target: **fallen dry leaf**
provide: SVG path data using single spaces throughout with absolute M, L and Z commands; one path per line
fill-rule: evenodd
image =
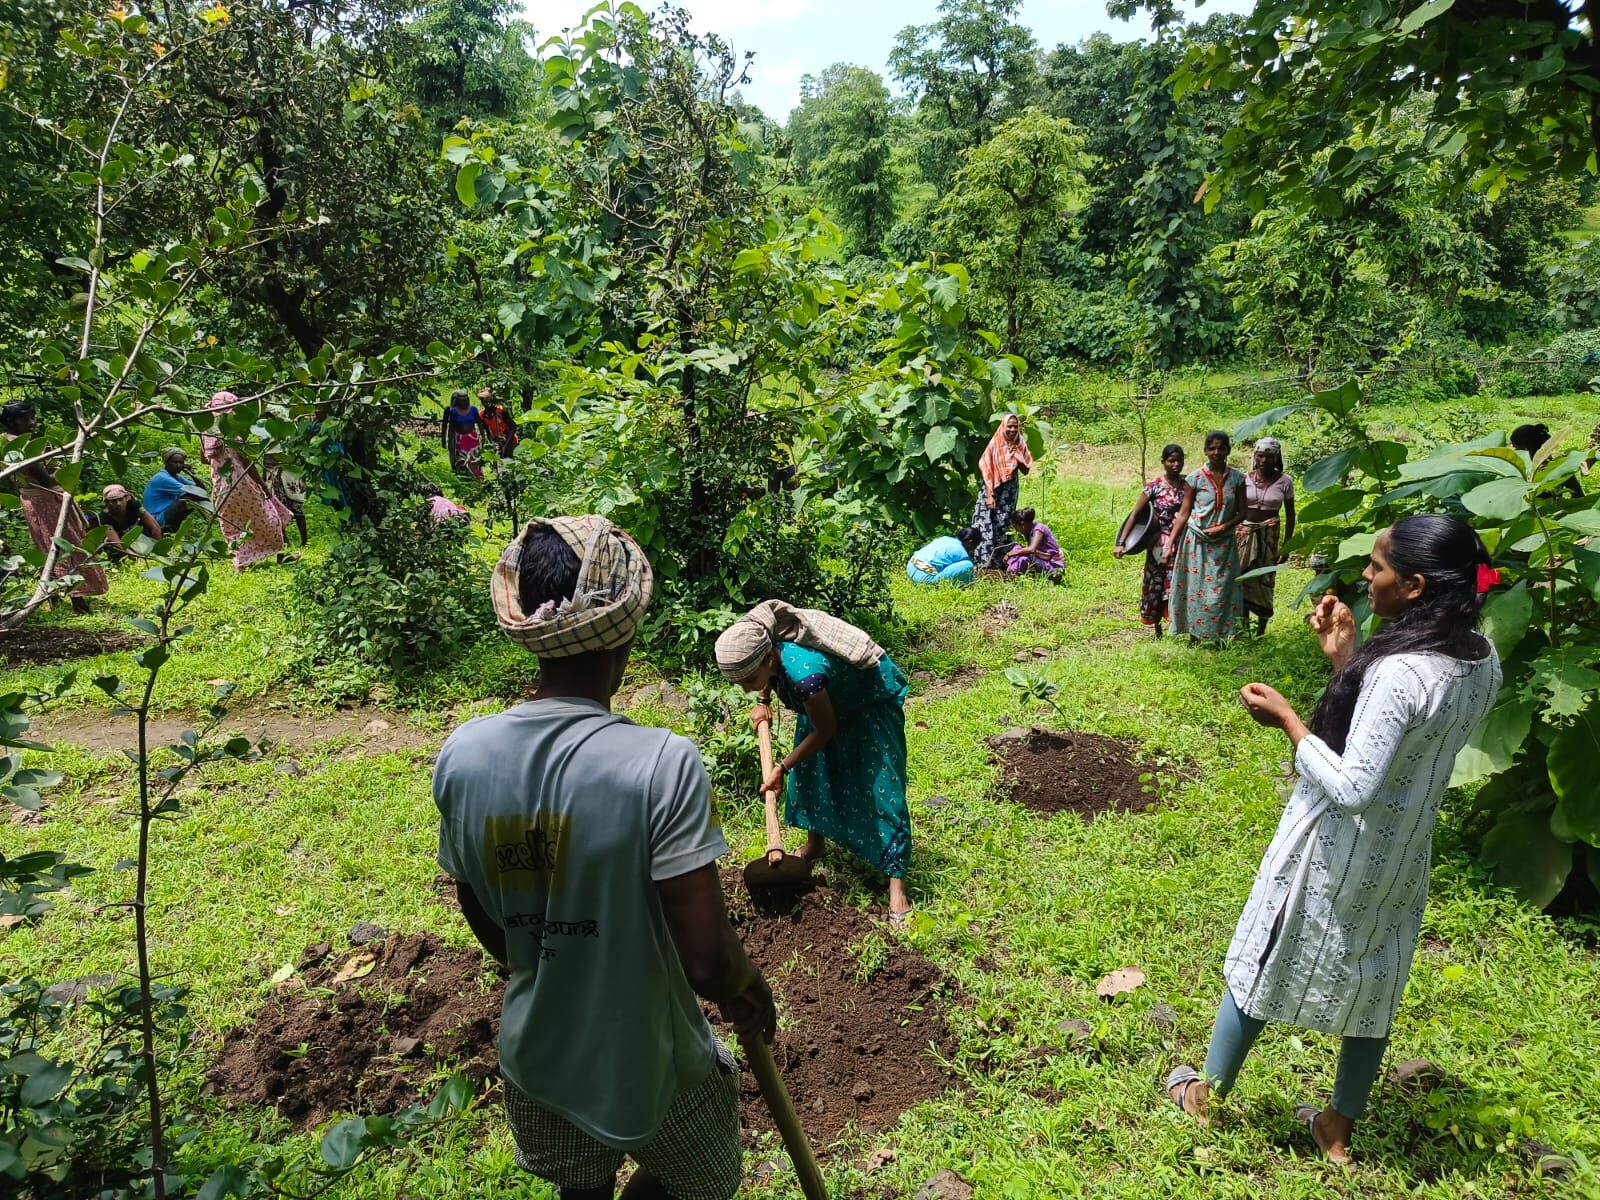
M 878 1147 L 864 1161 L 861 1168 L 864 1173 L 870 1173 L 879 1169 L 895 1160 L 896 1154 L 893 1149 L 886 1147 Z
M 1144 972 L 1137 967 L 1129 966 L 1112 970 L 1096 984 L 1096 993 L 1103 999 L 1109 1000 L 1137 989 L 1145 982 Z
M 331 981 L 334 985 L 361 978 L 371 973 L 375 966 L 375 960 L 373 955 L 369 953 L 364 953 L 353 956 L 344 963 Z
M 28 919 L 24 916 L 19 914 L 9 914 L 0 914 L 0 929 L 10 928 L 24 923 Z

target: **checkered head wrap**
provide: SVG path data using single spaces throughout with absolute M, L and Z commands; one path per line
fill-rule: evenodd
M 715 642 L 715 655 L 719 668 L 726 679 L 737 683 L 749 678 L 778 641 L 788 641 L 841 659 L 857 669 L 873 668 L 886 653 L 866 632 L 851 624 L 820 610 L 797 608 L 779 600 L 769 600 L 758 605 L 725 630 Z
M 541 658 L 560 658 L 622 646 L 633 637 L 653 594 L 653 572 L 642 550 L 628 534 L 597 514 L 535 518 L 505 550 L 491 575 L 491 597 L 500 628 L 508 638 Z M 529 534 L 542 530 L 555 531 L 581 560 L 575 593 L 565 601 L 546 601 L 532 614 L 524 614 L 519 597 L 519 574 L 522 551 Z

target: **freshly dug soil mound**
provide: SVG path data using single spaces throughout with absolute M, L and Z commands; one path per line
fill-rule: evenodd
M 0 632 L 0 661 L 8 665 L 41 665 L 121 651 L 140 644 L 142 639 L 130 633 L 89 630 L 65 626 L 28 625 L 20 630 Z
M 1150 772 L 1134 761 L 1135 746 L 1094 733 L 1056 731 L 1036 727 L 1008 729 L 986 741 L 1000 765 L 998 785 L 1004 796 L 1042 815 L 1073 811 L 1086 821 L 1105 811 L 1138 812 L 1148 807 L 1152 799 L 1139 777 Z
M 396 935 L 334 957 L 325 943 L 308 949 L 299 970 L 264 1003 L 253 1023 L 230 1034 L 209 1074 L 210 1085 L 227 1104 L 269 1106 L 300 1129 L 317 1125 L 336 1112 L 381 1113 L 427 1098 L 429 1083 L 442 1071 L 464 1070 L 480 1082 L 499 1078 L 496 1048 L 503 988 L 487 958 L 475 950 L 451 950 L 432 934 Z M 734 867 L 721 874 L 729 911 L 752 959 L 762 968 L 777 995 L 781 1025 L 774 1053 L 803 1125 L 817 1146 L 827 1146 L 853 1121 L 871 1130 L 892 1123 L 902 1112 L 958 1083 L 933 1054 L 952 1055 L 956 1047 L 944 1015 L 953 991 L 935 967 L 822 883 L 802 895 L 763 899 L 758 912 Z M 752 1073 L 743 1072 L 743 1122 L 751 1130 L 774 1130 Z
M 893 1123 L 904 1111 L 959 1084 L 934 1055 L 952 1056 L 957 1048 L 944 1014 L 953 999 L 953 989 L 937 968 L 823 883 L 797 895 L 750 898 L 736 869 L 722 872 L 729 912 L 752 960 L 762 969 L 777 996 L 780 1026 L 773 1054 L 806 1133 L 817 1145 L 829 1145 L 853 1121 L 870 1132 Z M 743 1073 L 743 1119 L 750 1129 L 774 1130 L 752 1073 Z
M 264 1004 L 253 1023 L 230 1034 L 209 1074 L 210 1085 L 230 1105 L 250 1104 L 273 1108 L 298 1129 L 317 1125 L 336 1112 L 384 1113 L 427 1098 L 437 1070 L 464 1071 L 479 1082 L 499 1076 L 496 1048 L 503 988 L 489 960 L 476 949 L 451 949 L 432 933 L 392 937 L 332 958 L 326 944 L 309 948 L 298 971 Z

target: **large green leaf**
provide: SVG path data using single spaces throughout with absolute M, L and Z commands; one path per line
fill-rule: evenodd
M 464 164 L 457 174 L 455 188 L 458 199 L 463 205 L 470 207 L 476 203 L 476 181 L 482 169 L 482 162 L 472 161 Z
M 1588 693 L 1600 687 L 1600 673 L 1589 665 L 1596 652 L 1592 649 L 1563 647 L 1545 650 L 1531 664 L 1525 693 L 1544 693 L 1549 712 L 1561 717 L 1575 716 L 1584 710 L 1589 700 Z
M 1505 477 L 1526 478 L 1527 464 L 1520 452 L 1504 447 L 1491 447 L 1472 451 L 1468 457 L 1476 462 L 1480 462 L 1495 473 Z
M 1341 563 L 1353 558 L 1365 558 L 1370 556 L 1379 533 L 1369 531 L 1354 534 L 1342 541 L 1339 545 L 1334 562 Z
M 1473 514 L 1489 520 L 1502 521 L 1512 520 L 1526 511 L 1528 507 L 1526 498 L 1529 486 L 1523 478 L 1497 478 L 1473 488 L 1460 498 L 1463 504 Z
M 1589 508 L 1566 514 L 1559 518 L 1559 524 L 1581 535 L 1588 536 L 1600 536 L 1600 508 Z
M 1529 698 L 1515 698 L 1492 709 L 1457 755 L 1448 786 L 1456 787 L 1481 781 L 1504 771 L 1510 767 L 1528 735 L 1537 701 Z
M 1354 464 L 1372 478 L 1387 481 L 1393 479 L 1401 466 L 1406 462 L 1408 451 L 1402 443 L 1380 440 L 1359 447 Z
M 1361 388 L 1358 380 L 1352 377 L 1335 389 L 1313 393 L 1312 404 L 1338 417 L 1348 417 L 1355 409 L 1361 400 Z
M 951 425 L 936 425 L 926 432 L 923 442 L 923 451 L 930 462 L 935 461 L 953 451 L 958 439 L 958 431 Z
M 1514 587 L 1492 594 L 1482 609 L 1481 623 L 1484 634 L 1491 640 L 1502 660 L 1507 658 L 1527 631 L 1533 614 L 1534 602 L 1525 582 L 1518 582 Z
M 1573 865 L 1573 848 L 1553 835 L 1547 811 L 1505 811 L 1482 842 L 1482 858 L 1492 866 L 1494 881 L 1513 890 L 1528 904 L 1543 910 L 1560 892 Z
M 1600 601 L 1600 552 L 1581 547 L 1573 547 L 1573 559 L 1582 583 L 1596 599 Z
M 1310 405 L 1303 403 L 1294 403 L 1273 408 L 1246 419 L 1235 426 L 1231 436 L 1234 441 L 1244 441 L 1252 438 L 1270 426 L 1287 417 L 1306 410 Z
M 1366 497 L 1367 493 L 1358 489 L 1342 488 L 1316 495 L 1298 510 L 1297 515 L 1301 522 L 1311 522 L 1344 517 L 1354 511 Z
M 1549 744 L 1547 764 L 1551 785 L 1559 799 L 1551 820 L 1553 832 L 1562 837 L 1583 840 L 1593 845 L 1600 845 L 1600 740 L 1600 705 L 1592 704 L 1571 724 L 1557 731 Z
M 1320 492 L 1341 482 L 1345 474 L 1355 462 L 1358 452 L 1358 448 L 1350 447 L 1318 460 L 1306 469 L 1301 478 L 1302 489 L 1308 493 Z
M 1447 12 L 1454 5 L 1454 0 L 1430 0 L 1410 12 L 1400 21 L 1399 32 L 1403 35 L 1410 35 L 1427 23 Z

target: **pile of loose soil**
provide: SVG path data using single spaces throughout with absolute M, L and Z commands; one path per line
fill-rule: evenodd
M 334 958 L 326 943 L 308 948 L 296 974 L 279 986 L 251 1023 L 227 1036 L 208 1083 L 227 1104 L 269 1106 L 298 1129 L 315 1126 L 337 1112 L 384 1113 L 424 1099 L 437 1070 L 463 1071 L 480 1083 L 499 1077 L 496 1048 L 504 984 L 486 973 L 494 968 L 478 950 L 449 948 L 434 934 L 395 935 Z
M 1087 821 L 1105 811 L 1136 812 L 1147 808 L 1153 799 L 1139 777 L 1150 772 L 1136 763 L 1134 745 L 1093 733 L 1057 731 L 1036 727 L 1009 729 L 986 740 L 1000 766 L 998 784 L 1002 795 L 1042 815 L 1071 811 Z
M 449 949 L 433 934 L 389 937 L 335 958 L 325 943 L 308 949 L 296 974 L 277 989 L 250 1024 L 229 1035 L 209 1076 L 210 1086 L 227 1104 L 269 1106 L 300 1129 L 316 1125 L 337 1112 L 383 1113 L 426 1098 L 424 1089 L 439 1071 L 464 1070 L 480 1082 L 498 1077 L 496 1041 L 504 985 L 484 975 L 490 964 L 478 951 Z M 870 1132 L 887 1125 L 915 1104 L 958 1084 L 936 1057 L 957 1049 L 944 1014 L 954 991 L 938 970 L 822 882 L 805 893 L 752 902 L 737 868 L 727 868 L 721 876 L 730 914 L 752 959 L 762 968 L 778 997 L 781 1029 L 773 1052 L 807 1133 L 819 1147 L 828 1145 L 853 1121 Z M 743 1074 L 743 1121 L 750 1130 L 774 1130 L 753 1075 Z M 850 953 L 875 935 L 867 954 Z
M 140 644 L 141 639 L 129 633 L 85 629 L 68 626 L 51 626 L 33 624 L 18 630 L 0 632 L 0 661 L 8 665 L 42 665 L 117 652 Z
M 763 897 L 755 903 L 744 889 L 738 870 L 722 872 L 729 912 L 752 960 L 762 969 L 777 996 L 781 1025 L 773 1053 L 802 1124 L 815 1145 L 828 1146 L 853 1121 L 869 1133 L 884 1128 L 920 1101 L 940 1095 L 959 1082 L 934 1056 L 952 1057 L 957 1047 L 944 1014 L 954 999 L 954 989 L 937 968 L 822 882 L 799 895 Z M 752 1073 L 744 1072 L 743 1118 L 749 1128 L 774 1129 Z M 849 952 L 873 936 L 870 952 L 858 956 Z

